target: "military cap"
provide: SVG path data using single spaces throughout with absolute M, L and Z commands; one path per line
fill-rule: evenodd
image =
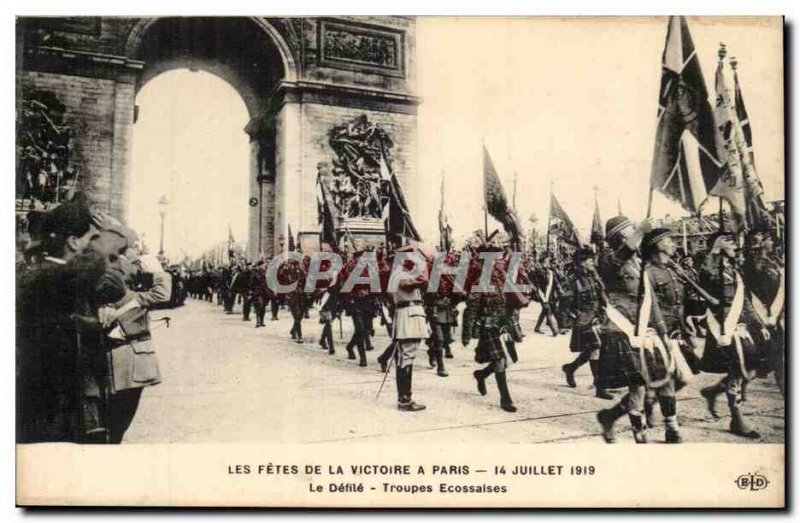
M 646 253 L 651 253 L 662 239 L 669 237 L 673 234 L 671 230 L 667 228 L 656 228 L 644 234 L 642 241 L 642 250 Z
M 609 240 L 614 237 L 622 231 L 625 227 L 633 225 L 631 221 L 625 216 L 620 215 L 611 218 L 607 220 L 605 229 L 606 231 L 606 236 Z

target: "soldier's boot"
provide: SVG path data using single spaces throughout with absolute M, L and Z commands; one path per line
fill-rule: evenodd
M 435 347 L 432 341 L 430 339 L 425 341 L 428 346 L 428 350 L 427 351 L 429 366 L 432 368 L 436 367 L 436 354 Z
M 624 401 L 621 401 L 612 408 L 600 410 L 597 415 L 597 419 L 602 428 L 602 434 L 603 438 L 606 443 L 616 443 L 616 437 L 614 425 L 618 419 L 619 419 L 627 413 L 627 407 Z
M 749 439 L 758 439 L 762 436 L 746 422 L 740 408 L 740 403 L 734 395 L 728 394 L 728 401 L 731 414 L 730 431 L 734 434 Z
M 352 336 L 350 340 L 347 344 L 346 346 L 346 350 L 348 354 L 348 359 L 351 360 L 355 360 L 356 358 L 354 351 L 355 343 L 355 335 Z
M 544 311 L 541 311 L 534 328 L 534 332 L 542 334 L 544 332 L 540 329 L 544 321 L 545 315 Z
M 448 345 L 445 345 L 445 358 L 450 359 L 454 358 L 450 347 L 448 343 Z M 777 374 L 776 372 L 776 376 L 777 378 Z
M 665 416 L 665 442 L 671 444 L 678 444 L 683 443 L 683 439 L 680 433 L 676 415 L 671 416 Z
M 365 345 L 363 340 L 359 340 L 357 346 L 359 357 L 359 367 L 366 367 L 367 365 L 366 353 L 365 349 Z
M 589 361 L 591 372 L 593 376 L 595 391 L 595 396 L 600 399 L 611 400 L 615 397 L 605 389 L 599 386 L 599 360 L 591 360 Z
M 567 385 L 571 388 L 576 388 L 575 373 L 579 367 L 589 360 L 589 352 L 585 351 L 580 353 L 575 360 L 562 366 L 562 370 L 565 374 Z
M 633 432 L 634 439 L 637 444 L 643 444 L 647 443 L 647 434 L 646 432 L 647 426 L 646 426 L 642 415 L 638 413 L 629 413 L 629 417 L 631 425 Z
M 701 389 L 700 393 L 705 398 L 708 410 L 713 418 L 718 419 L 719 415 L 717 411 L 716 404 L 717 397 L 724 392 L 724 386 L 722 382 L 717 383 L 717 384 Z
M 656 428 L 655 414 L 654 409 L 656 399 L 648 394 L 645 398 L 644 402 L 645 420 L 647 428 Z
M 414 412 L 426 409 L 425 405 L 415 403 L 411 398 L 413 367 L 410 365 L 405 367 L 397 367 L 396 372 L 396 378 L 398 390 L 398 410 L 406 412 Z
M 557 320 L 555 318 L 553 314 L 547 314 L 547 322 L 552 332 L 552 337 L 557 337 L 561 332 L 558 326 Z
M 441 351 L 438 351 L 435 358 L 436 362 L 437 372 L 437 376 L 442 377 L 447 377 L 450 375 L 446 371 L 443 361 L 443 357 Z
M 492 374 L 493 370 L 493 365 L 491 364 L 486 367 L 486 368 L 474 371 L 473 376 L 475 377 L 477 384 L 477 389 L 480 395 L 484 396 L 487 394 L 486 383 L 486 379 Z
M 517 411 L 509 392 L 505 371 L 500 372 L 495 372 L 495 376 L 501 399 L 501 407 L 504 411 L 512 413 Z
M 677 403 L 675 397 L 662 397 L 660 395 L 658 399 L 664 420 L 665 426 L 665 443 L 682 443 L 683 439 L 680 433 L 677 418 Z
M 393 355 L 395 349 L 394 342 L 389 344 L 389 345 L 377 359 L 381 369 L 381 372 L 386 372 L 388 367 L 389 358 Z

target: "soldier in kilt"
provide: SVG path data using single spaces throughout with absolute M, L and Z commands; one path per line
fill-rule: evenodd
M 741 410 L 743 385 L 770 364 L 770 333 L 753 308 L 750 296 L 737 266 L 737 252 L 735 234 L 722 232 L 712 236 L 710 251 L 701 270 L 701 286 L 717 292 L 721 303 L 707 314 L 708 330 L 701 364 L 703 372 L 726 374 L 722 381 L 701 391 L 712 416 L 717 417 L 716 399 L 722 392 L 726 394 L 731 415 L 730 429 L 732 433 L 748 439 L 758 439 L 761 435 L 747 423 Z
M 784 324 L 785 275 L 783 261 L 778 257 L 770 231 L 755 231 L 748 237 L 746 246 L 747 250 L 743 271 L 744 283 L 750 291 L 754 307 L 764 323 L 769 333 L 771 365 L 763 371 L 774 371 L 777 384 L 783 394 L 785 389 L 784 372 L 785 331 Z
M 603 399 L 614 399 L 613 395 L 606 391 L 599 379 L 599 361 L 601 344 L 600 327 L 604 319 L 603 304 L 603 287 L 594 265 L 594 253 L 590 247 L 584 246 L 575 251 L 575 268 L 573 282 L 573 308 L 574 322 L 570 342 L 570 350 L 579 354 L 574 361 L 562 366 L 569 387 L 576 388 L 574 373 L 588 360 L 594 381 L 596 397 Z
M 601 359 L 605 356 L 616 358 L 616 377 L 625 376 L 629 393 L 614 407 L 598 412 L 598 420 L 602 427 L 605 441 L 612 444 L 615 440 L 614 423 L 627 412 L 631 423 L 635 441 L 639 443 L 647 443 L 646 425 L 644 417 L 645 399 L 647 395 L 658 397 L 666 427 L 665 437 L 666 443 L 681 443 L 682 438 L 678 429 L 674 383 L 668 363 L 668 357 L 658 350 L 645 351 L 644 347 L 635 348 L 630 344 L 639 311 L 639 288 L 641 276 L 641 262 L 637 250 L 642 238 L 652 228 L 647 220 L 636 227 L 624 215 L 609 219 L 606 225 L 608 248 L 601 255 L 598 271 L 606 292 L 606 312 L 609 319 L 603 328 Z M 667 328 L 659 309 L 657 299 L 652 304 L 652 316 L 658 336 L 663 340 L 667 338 Z
M 502 269 L 495 263 L 489 290 L 484 292 L 472 285 L 467 300 L 462 323 L 462 343 L 466 347 L 473 338 L 478 340 L 475 355 L 475 361 L 487 366 L 474 372 L 478 391 L 482 396 L 487 394 L 486 379 L 494 373 L 500 396 L 502 410 L 513 413 L 517 411 L 510 394 L 506 378 L 507 358 L 501 335 L 503 331 L 508 329 L 510 320 L 503 291 L 504 275 Z M 486 252 L 500 249 L 490 246 L 482 246 L 478 251 Z

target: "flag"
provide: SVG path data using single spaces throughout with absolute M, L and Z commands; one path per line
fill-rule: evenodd
M 598 247 L 602 246 L 604 238 L 603 226 L 601 220 L 598 202 L 595 194 L 595 203 L 591 229 L 590 242 L 598 246 Z
M 438 219 L 439 226 L 440 248 L 442 251 L 446 252 L 450 250 L 452 246 L 452 229 L 448 222 L 444 206 L 444 176 L 441 181 L 440 192 L 441 202 Z
M 578 233 L 571 220 L 559 203 L 554 194 L 551 193 L 549 224 L 549 230 L 550 234 L 554 235 L 556 239 L 560 238 L 566 242 L 576 246 L 580 246 L 580 241 Z
M 388 238 L 401 237 L 421 242 L 421 237 L 413 224 L 410 213 L 396 175 L 391 168 L 383 151 L 380 158 L 380 165 L 381 183 L 384 188 L 383 193 L 383 215 L 386 234 Z
M 755 167 L 752 137 L 752 130 L 743 98 L 739 81 L 736 61 L 733 57 L 730 61 L 734 82 L 734 101 L 737 119 L 740 127 L 745 150 L 741 154 L 744 167 L 745 194 L 747 223 L 752 227 L 763 229 L 772 228 L 773 221 L 763 197 L 764 189 Z
M 707 198 L 709 189 L 713 187 L 719 177 L 720 164 L 717 154 L 714 129 L 714 117 L 708 99 L 708 93 L 686 20 L 682 17 L 671 16 L 669 20 L 667 35 L 662 58 L 662 73 L 660 86 L 656 136 L 651 174 L 651 189 L 661 192 L 668 198 L 681 204 L 688 212 L 696 213 Z
M 512 246 L 518 248 L 520 243 L 521 235 L 521 229 L 516 214 L 509 206 L 500 180 L 487 149 L 484 145 L 483 150 L 484 186 L 484 199 L 487 213 L 500 222 L 511 239 Z
M 234 258 L 234 253 L 233 246 L 235 242 L 232 232 L 230 224 L 228 224 L 228 256 L 229 260 Z
M 318 198 L 320 201 L 318 207 L 318 216 L 319 222 L 322 226 L 321 237 L 321 242 L 326 243 L 334 249 L 338 248 L 337 231 L 340 227 L 338 211 L 333 203 L 331 196 L 322 179 L 318 178 L 318 186 L 320 190 Z
M 743 135 L 736 112 L 734 94 L 729 87 L 726 79 L 725 56 L 725 50 L 723 45 L 720 50 L 720 57 L 715 77 L 716 103 L 715 112 L 716 128 L 715 139 L 722 163 L 719 179 L 709 194 L 725 199 L 730 205 L 739 227 L 743 229 L 747 228 L 745 189 L 745 177 L 744 172 L 746 167 L 743 161 L 747 155 L 746 146 Z
M 291 226 L 290 224 L 287 225 L 288 229 L 288 243 L 287 247 L 288 251 L 295 251 L 295 241 L 294 237 L 292 233 Z

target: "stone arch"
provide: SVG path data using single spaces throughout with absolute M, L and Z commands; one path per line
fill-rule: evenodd
M 260 17 L 247 17 L 267 35 L 278 50 L 281 58 L 284 71 L 284 80 L 291 82 L 297 81 L 299 75 L 299 71 L 291 48 L 279 31 L 270 21 Z M 125 42 L 124 55 L 129 58 L 135 58 L 147 32 L 153 24 L 163 17 L 141 18 L 134 26 L 130 32 Z

